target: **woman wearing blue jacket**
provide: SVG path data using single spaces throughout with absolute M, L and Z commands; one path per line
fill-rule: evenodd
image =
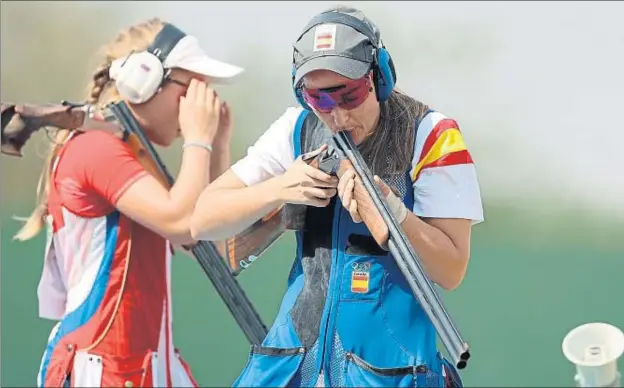
M 252 347 L 247 364 L 234 386 L 326 386 L 359 387 L 365 386 L 426 387 L 462 386 L 453 366 L 442 358 L 436 347 L 436 332 L 390 254 L 379 247 L 361 218 L 353 193 L 356 174 L 349 170 L 339 179 L 326 174 L 302 161 L 302 154 L 314 155 L 324 149 L 331 134 L 337 131 L 348 131 L 376 178 L 406 236 L 421 259 L 427 275 L 432 281 L 447 290 L 455 289 L 463 281 L 470 254 L 471 225 L 483 221 L 483 212 L 476 170 L 456 121 L 395 89 L 396 73 L 390 55 L 382 45 L 378 28 L 359 11 L 351 8 L 337 7 L 318 15 L 306 26 L 294 45 L 293 64 L 293 87 L 301 106 L 288 108 L 249 149 L 247 154 L 207 188 L 198 201 L 191 223 L 192 236 L 197 239 L 220 240 L 237 234 L 274 209 L 286 203 L 307 205 L 305 229 L 297 233 L 297 253 L 277 317 L 262 345 Z

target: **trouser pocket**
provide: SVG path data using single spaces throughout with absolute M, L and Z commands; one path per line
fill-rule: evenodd
M 72 386 L 77 387 L 101 387 L 102 381 L 102 375 L 103 369 L 101 357 L 81 350 L 76 353 L 73 364 L 71 376 Z
M 72 387 L 145 387 L 154 386 L 154 380 L 153 359 L 156 354 L 151 351 L 144 354 L 125 356 L 118 356 L 107 354 L 90 353 L 86 351 L 79 351 L 76 354 L 72 371 Z
M 235 387 L 285 387 L 293 385 L 298 386 L 298 382 L 294 381 L 306 353 L 306 347 L 284 348 L 264 347 L 256 345 L 252 345 L 248 361 L 243 371 L 233 385 Z
M 375 366 L 356 355 L 347 351 L 345 356 L 344 373 L 343 378 L 346 387 L 392 387 L 401 388 L 414 387 L 415 383 L 415 372 L 418 367 L 409 365 L 393 367 L 381 367 Z
M 422 364 L 391 367 L 381 367 L 373 365 L 369 362 L 358 356 L 349 352 L 345 356 L 345 362 L 343 378 L 345 387 L 394 387 L 398 388 L 429 387 L 434 387 L 438 388 L 445 387 L 445 382 L 441 372 L 441 363 L 439 359 L 436 359 L 435 365 L 426 365 Z

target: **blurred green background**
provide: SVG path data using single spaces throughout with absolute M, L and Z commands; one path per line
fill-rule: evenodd
M 400 88 L 458 120 L 477 164 L 486 212 L 486 222 L 474 228 L 472 257 L 467 278 L 458 291 L 443 294 L 451 312 L 472 348 L 473 360 L 463 375 L 466 386 L 573 386 L 574 368 L 561 353 L 561 340 L 574 326 L 593 321 L 607 322 L 624 329 L 624 182 L 623 127 L 610 112 L 620 112 L 624 99 L 623 54 L 624 28 L 616 17 L 624 13 L 624 3 L 498 3 L 356 2 L 380 27 L 397 64 Z M 293 101 L 290 91 L 290 44 L 309 17 L 334 2 L 261 3 L 175 2 L 1 2 L 1 101 L 40 102 L 84 99 L 84 88 L 94 66 L 93 54 L 123 26 L 157 15 L 198 36 L 207 50 L 216 57 L 242 65 L 247 71 L 241 83 L 218 90 L 235 107 L 236 133 L 232 148 L 234 160 L 242 156 L 247 148 Z M 42 264 L 43 236 L 22 244 L 10 240 L 20 224 L 11 217 L 27 215 L 34 203 L 36 182 L 49 141 L 42 132 L 26 146 L 23 159 L 1 156 L 1 386 L 33 386 L 41 357 L 52 323 L 37 317 L 36 288 Z M 174 265 L 175 340 L 202 386 L 229 386 L 246 363 L 248 344 L 197 265 L 183 255 Z M 268 324 L 278 309 L 294 250 L 294 238 L 286 235 L 239 279 Z M 179 164 L 179 146 L 161 152 L 174 173 Z

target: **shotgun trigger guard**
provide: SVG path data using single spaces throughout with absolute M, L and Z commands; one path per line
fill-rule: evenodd
M 334 147 L 328 147 L 328 149 L 321 153 L 319 161 L 318 169 L 322 171 L 331 176 L 336 176 L 340 165 L 341 157 L 337 151 Z

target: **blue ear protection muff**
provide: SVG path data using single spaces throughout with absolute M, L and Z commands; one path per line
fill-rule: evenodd
M 397 77 L 394 65 L 391 57 L 381 40 L 371 29 L 369 25 L 354 16 L 334 11 L 329 11 L 318 15 L 311 20 L 300 35 L 297 41 L 307 32 L 312 28 L 318 25 L 326 23 L 334 23 L 348 26 L 356 30 L 366 36 L 373 47 L 374 53 L 374 58 L 372 66 L 373 74 L 373 82 L 375 86 L 377 100 L 381 102 L 385 101 L 390 97 L 396 83 Z M 296 71 L 295 58 L 295 54 L 293 50 L 292 82 L 292 86 L 295 97 L 299 103 L 304 109 L 311 110 L 305 101 L 302 95 L 301 88 L 294 84 Z
M 146 51 L 132 52 L 128 57 L 113 62 L 109 71 L 110 77 L 115 80 L 115 85 L 122 98 L 134 104 L 139 104 L 147 102 L 157 93 L 165 79 L 169 76 L 170 70 L 164 68 L 164 61 L 176 45 L 187 34 L 171 24 L 166 23 Z

